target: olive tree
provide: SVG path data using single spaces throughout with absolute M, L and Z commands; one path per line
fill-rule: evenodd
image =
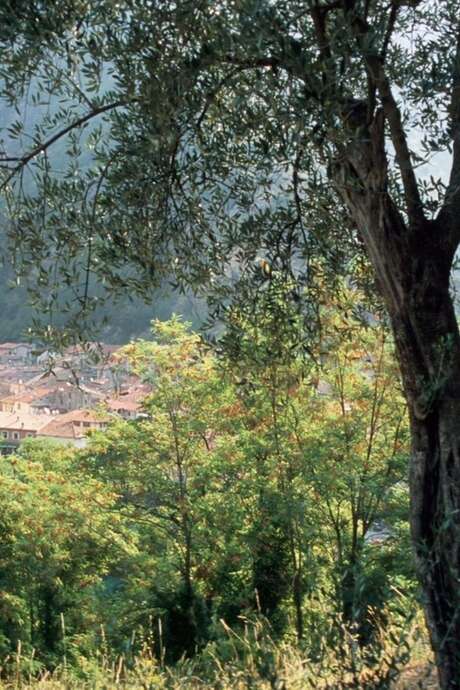
M 21 115 L 4 135 L 0 163 L 11 237 L 20 266 L 46 294 L 47 306 L 53 302 L 56 278 L 69 285 L 71 314 L 87 310 L 95 282 L 102 280 L 107 290 L 129 289 L 141 292 L 167 275 L 181 285 L 210 286 L 215 300 L 225 304 L 230 294 L 253 295 L 278 270 L 295 283 L 291 299 L 310 294 L 319 256 L 332 273 L 366 255 L 392 326 L 411 420 L 412 454 L 410 477 L 412 537 L 423 590 L 426 616 L 443 688 L 460 688 L 460 337 L 448 283 L 460 235 L 460 2 L 456 0 L 117 0 L 44 2 L 4 4 L 0 12 L 3 62 L 1 72 L 3 97 L 20 108 L 27 96 L 42 115 L 31 128 Z M 433 154 L 441 152 L 449 159 L 450 175 L 443 179 L 425 174 Z M 63 153 L 57 166 L 55 147 Z

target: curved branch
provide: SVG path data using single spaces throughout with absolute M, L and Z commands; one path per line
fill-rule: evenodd
M 351 16 L 351 11 L 355 9 L 355 0 L 343 0 L 344 5 L 343 12 L 350 15 L 350 24 L 368 74 L 369 86 L 376 89 L 380 97 L 385 118 L 389 126 L 391 140 L 395 150 L 397 164 L 400 170 L 407 212 L 410 224 L 415 227 L 419 227 L 425 220 L 425 216 L 415 173 L 399 107 L 391 89 L 391 85 L 385 70 L 385 55 L 391 36 L 397 16 L 397 7 L 401 2 L 393 2 L 385 36 L 382 54 L 369 50 L 369 45 L 365 40 L 370 28 L 367 20 L 355 13 Z M 410 0 L 418 4 L 419 0 Z
M 395 151 L 397 162 L 400 170 L 407 210 L 410 221 L 416 224 L 424 219 L 423 207 L 406 136 L 402 122 L 401 112 L 392 92 L 389 81 L 380 64 L 378 70 L 374 76 L 378 91 L 380 95 L 385 116 L 389 126 L 391 138 Z
M 66 127 L 56 133 L 47 140 L 42 142 L 35 147 L 28 153 L 21 157 L 6 157 L 0 158 L 0 162 L 17 162 L 17 164 L 6 178 L 0 185 L 0 189 L 4 188 L 17 173 L 21 170 L 32 160 L 41 153 L 45 152 L 49 148 L 57 141 L 73 130 L 82 127 L 85 123 L 98 116 L 104 113 L 117 108 L 126 106 L 137 99 L 120 100 L 97 107 L 79 118 Z
M 388 49 L 394 30 L 398 13 L 399 5 L 392 3 L 388 22 L 383 42 L 381 53 L 381 58 L 383 62 L 386 57 Z
M 107 162 L 98 179 L 92 205 L 91 220 L 91 225 L 94 227 L 95 222 L 98 197 L 103 183 L 107 175 L 109 169 L 115 158 L 114 154 Z M 83 310 L 85 310 L 88 302 L 92 255 L 93 247 L 92 238 L 90 235 L 88 242 L 87 262 L 85 272 L 85 284 L 82 305 Z

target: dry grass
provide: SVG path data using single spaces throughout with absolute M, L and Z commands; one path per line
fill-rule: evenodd
M 245 634 L 238 634 L 224 625 L 225 635 L 221 641 L 210 645 L 194 659 L 181 661 L 173 667 L 164 666 L 150 653 L 148 645 L 128 666 L 122 657 L 112 661 L 101 652 L 93 659 L 75 657 L 71 668 L 64 664 L 53 673 L 32 674 L 33 661 L 22 657 L 20 653 L 8 665 L 7 679 L 0 682 L 0 690 L 111 690 L 202 690 L 214 688 L 218 690 L 360 690 L 436 690 L 437 686 L 425 630 L 419 620 L 414 622 L 408 630 L 395 629 L 387 631 L 376 646 L 372 664 L 362 655 L 351 637 L 345 634 L 334 649 L 326 649 L 321 661 L 309 661 L 304 653 L 295 646 L 287 643 L 274 643 L 263 623 L 248 621 Z
M 214 688 L 222 690 L 317 690 L 324 688 L 331 690 L 359 689 L 370 690 L 377 687 L 370 677 L 357 678 L 353 684 L 344 684 L 340 681 L 319 685 L 311 678 L 307 680 L 303 668 L 291 666 L 287 673 L 281 672 L 275 681 L 261 678 L 248 673 L 240 672 L 233 676 L 224 670 L 212 681 L 188 674 L 182 678 L 163 673 L 154 668 L 144 668 L 116 678 L 116 674 L 108 673 L 97 674 L 93 678 L 85 680 L 81 678 L 63 676 L 59 671 L 53 676 L 49 675 L 36 679 L 23 678 L 0 682 L 1 690 L 80 690 L 108 690 L 112 688 L 119 690 L 204 690 Z M 398 681 L 387 686 L 389 690 L 438 690 L 438 685 L 432 667 L 421 664 L 408 666 Z
M 402 673 L 400 679 L 394 684 L 394 690 L 439 690 L 439 685 L 437 681 L 435 669 L 432 663 L 426 662 L 409 663 Z

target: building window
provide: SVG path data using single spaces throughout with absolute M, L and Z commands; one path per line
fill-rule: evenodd
M 8 438 L 8 433 L 7 431 L 3 431 L 2 434 L 3 438 L 6 439 Z
M 18 440 L 19 438 L 19 433 L 17 432 L 13 432 L 13 438 L 14 440 Z

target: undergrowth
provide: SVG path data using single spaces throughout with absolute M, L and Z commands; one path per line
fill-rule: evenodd
M 436 689 L 431 663 L 425 661 L 428 647 L 425 631 L 419 621 L 411 621 L 408 625 L 391 626 L 377 638 L 372 646 L 363 651 L 353 636 L 343 628 L 335 646 L 323 646 L 312 660 L 304 649 L 289 642 L 275 642 L 265 621 L 245 619 L 243 632 L 236 632 L 221 621 L 222 636 L 210 644 L 192 658 L 183 658 L 173 666 L 167 665 L 151 651 L 154 646 L 152 638 L 145 640 L 138 654 L 130 658 L 119 656 L 113 659 L 104 644 L 92 658 L 73 654 L 70 665 L 66 656 L 53 672 L 41 670 L 33 654 L 28 657 L 22 655 L 20 644 L 15 656 L 4 660 L 0 690 L 10 690 L 18 688 L 38 690 L 107 690 L 114 688 L 153 690 L 203 690 L 207 688 L 245 690 L 341 690 L 362 688 L 368 690 L 411 690 L 417 688 Z

